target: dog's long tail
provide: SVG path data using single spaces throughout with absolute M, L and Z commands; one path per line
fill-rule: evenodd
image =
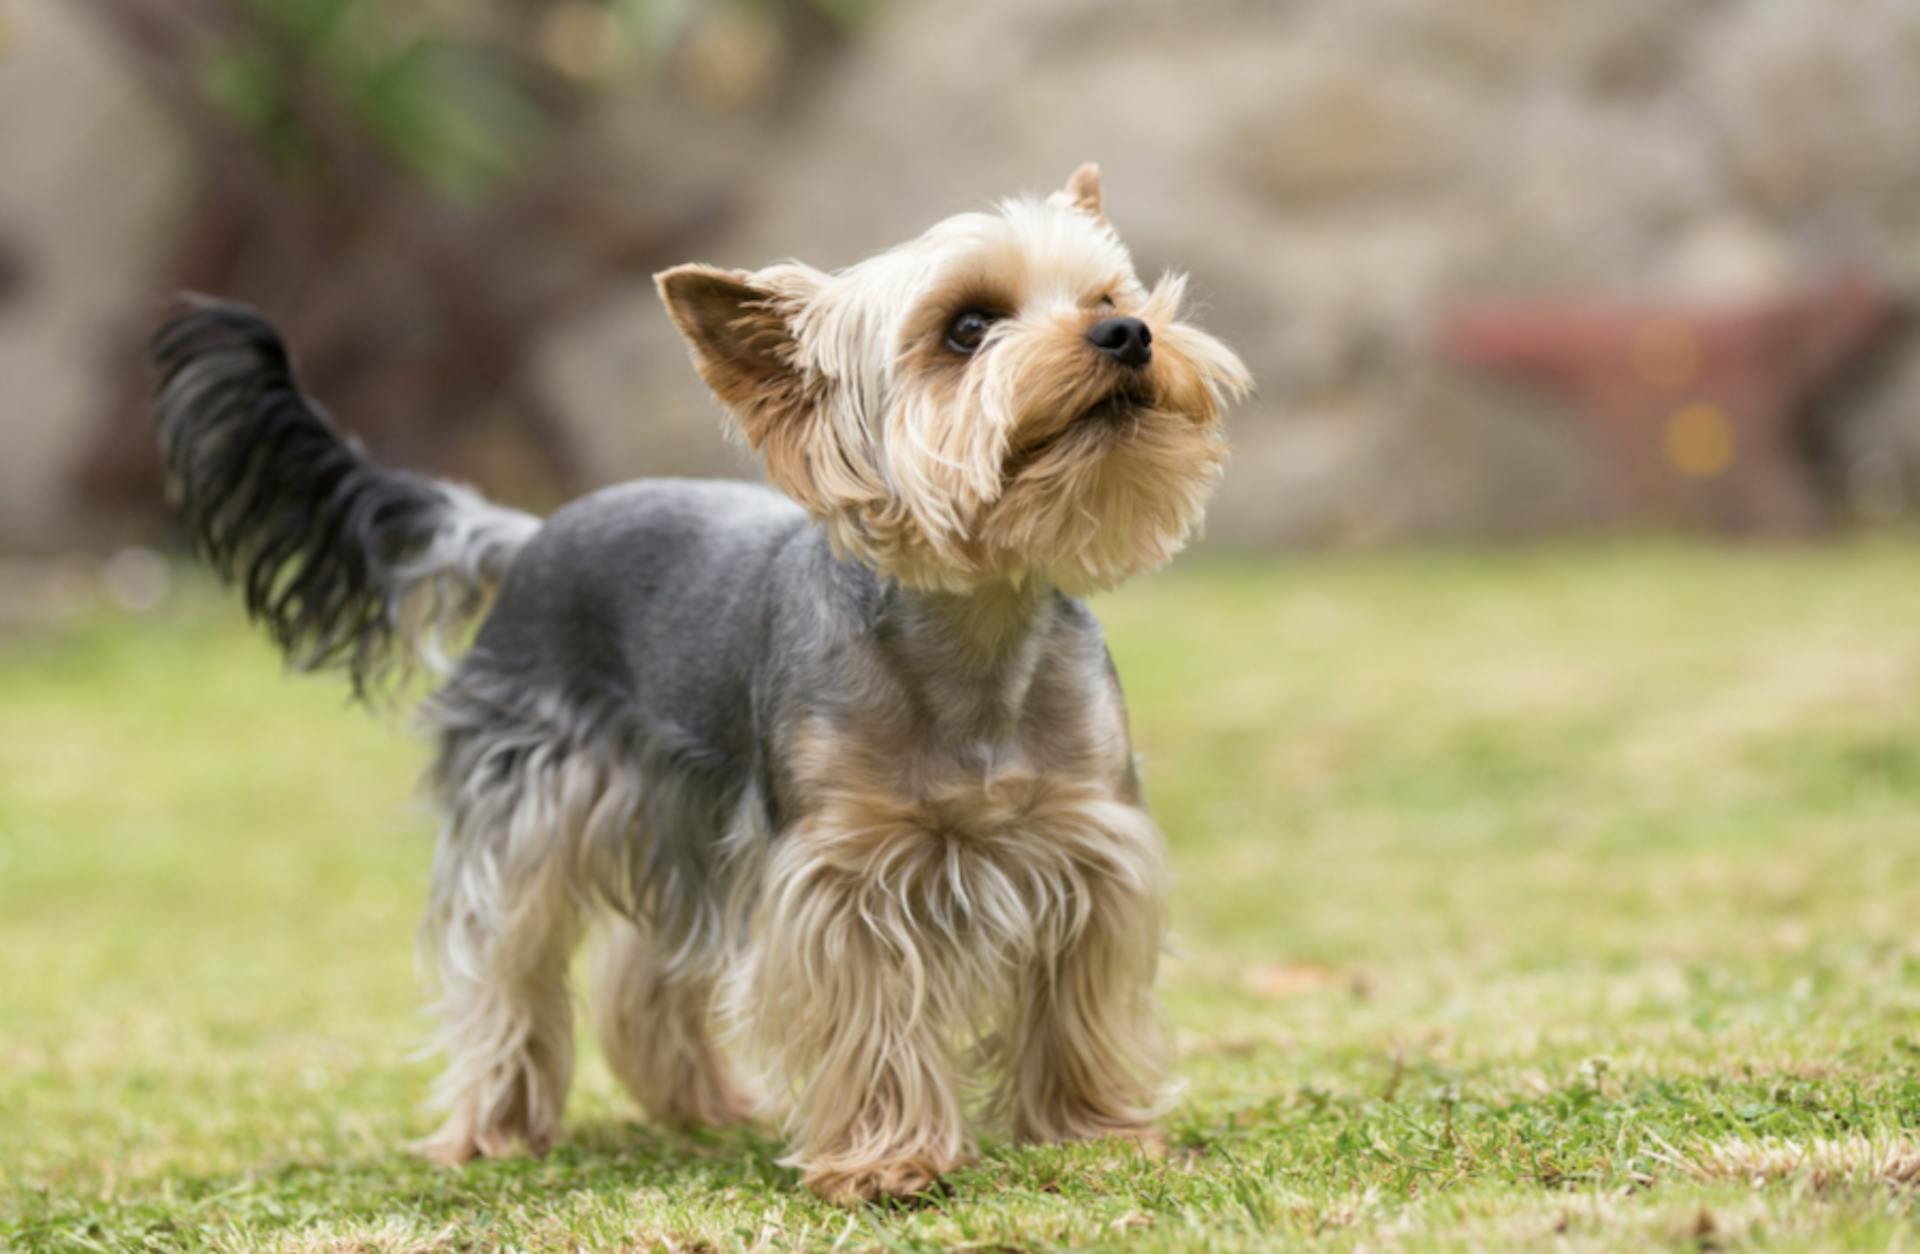
M 250 617 L 262 623 L 296 668 L 345 670 L 361 698 L 390 683 L 403 681 L 420 665 L 442 670 L 450 641 L 481 612 L 514 558 L 541 523 L 530 515 L 490 504 L 465 487 L 376 466 L 301 391 L 282 341 L 262 316 L 243 306 L 192 297 L 168 318 L 152 340 L 152 358 L 159 372 L 154 421 L 173 496 L 196 549 L 223 579 L 241 586 Z

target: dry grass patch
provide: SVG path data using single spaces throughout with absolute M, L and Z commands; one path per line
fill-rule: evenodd
M 1770 1138 L 1755 1141 L 1735 1138 L 1720 1140 L 1687 1154 L 1669 1145 L 1652 1152 L 1656 1158 L 1698 1180 L 1743 1182 L 1755 1187 L 1783 1183 L 1803 1183 L 1817 1191 L 1878 1185 L 1909 1188 L 1920 1184 L 1920 1143 L 1908 1138 L 1888 1139 L 1855 1137 L 1798 1139 Z

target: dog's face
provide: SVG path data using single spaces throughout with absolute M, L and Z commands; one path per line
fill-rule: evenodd
M 1247 372 L 1229 348 L 1180 320 L 1185 279 L 1170 275 L 1148 290 L 1102 211 L 1097 169 L 1087 165 L 1058 194 L 948 219 L 914 240 L 832 275 L 793 263 L 745 273 L 690 264 L 659 275 L 660 292 L 703 377 L 736 418 L 742 436 L 765 457 L 771 480 L 825 524 L 837 550 L 914 586 L 961 591 L 992 580 L 1038 577 L 1075 592 L 1108 586 L 1169 560 L 1195 527 L 1224 458 L 1222 406 L 1248 388 Z

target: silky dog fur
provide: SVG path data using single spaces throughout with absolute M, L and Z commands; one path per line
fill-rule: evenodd
M 1077 597 L 1164 564 L 1194 531 L 1223 460 L 1222 410 L 1248 383 L 1229 349 L 1182 320 L 1183 279 L 1144 286 L 1102 208 L 1097 169 L 1086 166 L 1060 192 L 942 221 L 917 239 L 833 274 L 792 263 L 749 272 L 689 264 L 658 275 L 659 290 L 700 371 L 779 491 L 726 482 L 647 480 L 594 493 L 539 521 L 460 487 L 375 466 L 302 394 L 273 329 L 244 307 L 196 300 L 156 336 L 158 434 L 189 534 L 298 666 L 344 669 L 361 693 L 389 691 L 422 666 L 438 680 L 422 709 L 438 750 L 428 780 L 443 814 L 423 939 L 436 975 L 446 1121 L 424 1148 L 442 1162 L 549 1146 L 557 1134 L 573 1061 L 569 958 L 590 932 L 593 1023 L 614 1072 L 657 1120 L 715 1125 L 782 1112 L 803 1181 L 822 1197 L 846 1202 L 918 1193 L 969 1156 L 982 1123 L 1023 1140 L 1147 1139 L 1168 1095 L 1166 1044 L 1152 986 L 1163 936 L 1166 852 L 1140 797 L 1120 688 L 1096 622 Z M 478 632 L 457 663 L 445 660 L 478 618 Z

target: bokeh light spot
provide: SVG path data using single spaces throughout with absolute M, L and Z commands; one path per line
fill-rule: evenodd
M 1732 463 L 1736 451 L 1732 425 L 1724 411 L 1713 404 L 1697 403 L 1685 407 L 1676 412 L 1667 423 L 1663 436 L 1664 449 L 1670 464 L 1682 474 L 1694 478 L 1710 478 L 1723 473 Z

